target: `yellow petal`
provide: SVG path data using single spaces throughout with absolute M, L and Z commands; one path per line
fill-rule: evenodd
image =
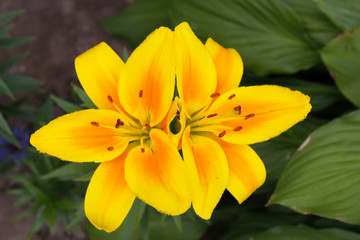
M 117 121 L 121 116 L 119 113 L 111 110 L 100 110 L 90 109 L 72 113 L 59 117 L 37 131 L 31 136 L 30 143 L 40 151 L 57 157 L 63 160 L 78 162 L 100 162 L 112 160 L 120 155 L 124 151 L 128 144 L 128 139 L 120 137 L 116 128 L 114 127 Z M 92 124 L 99 124 L 99 126 L 95 126 Z M 109 128 L 101 126 L 109 126 Z
M 218 124 L 218 128 L 214 133 L 218 135 L 225 130 L 226 134 L 221 139 L 236 144 L 251 144 L 267 140 L 273 137 L 277 136 L 305 118 L 311 109 L 310 98 L 298 91 L 293 91 L 285 87 L 266 85 L 262 86 L 242 87 L 228 91 L 218 98 L 209 110 L 209 113 L 216 113 L 220 116 L 227 116 Z M 241 111 L 233 110 L 241 106 Z
M 84 203 L 85 213 L 90 222 L 97 228 L 101 230 L 105 230 L 107 232 L 111 232 L 117 229 L 121 224 L 127 215 L 135 199 L 135 196 L 129 188 L 125 180 L 124 171 L 124 165 L 126 154 L 126 152 L 119 157 L 111 161 L 101 163 L 92 177 L 87 190 Z
M 191 206 L 191 200 L 189 186 L 186 175 L 184 163 L 178 152 L 176 147 L 168 136 L 163 132 L 157 129 L 152 129 L 150 133 L 151 142 L 151 146 L 139 146 L 130 151 L 126 159 L 125 166 L 125 174 L 126 180 L 130 188 L 135 194 L 139 198 L 159 211 L 171 215 L 176 215 L 184 213 Z
M 153 126 L 159 123 L 166 115 L 170 107 L 173 96 L 175 84 L 175 68 L 174 45 L 174 34 L 170 29 L 161 27 L 148 36 L 144 42 L 140 46 L 136 48 L 127 61 L 121 75 L 118 89 L 120 101 L 125 110 L 133 116 L 140 120 L 143 124 L 147 123 Z
M 235 197 L 240 204 L 245 200 L 258 188 L 264 183 L 266 176 L 266 172 L 265 167 L 263 163 L 259 157 L 253 149 L 247 145 L 232 144 L 224 141 L 218 141 L 224 151 L 226 155 L 229 167 L 229 177 L 228 181 L 227 188 L 231 194 Z
M 193 207 L 197 215 L 204 219 L 210 219 L 211 216 L 214 209 L 218 203 L 226 187 L 228 180 L 229 171 L 225 153 L 217 142 L 208 137 L 199 135 L 191 134 L 190 136 L 190 128 L 187 126 L 182 139 L 182 146 L 184 159 L 190 178 L 192 190 L 192 201 Z
M 115 110 L 115 107 L 108 100 L 108 96 L 111 96 L 115 104 L 120 105 L 118 97 L 118 80 L 124 64 L 120 57 L 104 42 L 103 42 L 86 51 L 75 59 L 75 67 L 78 78 L 86 93 L 97 107 L 106 109 Z
M 216 92 L 222 94 L 229 90 L 230 90 L 239 86 L 243 72 L 243 63 L 241 57 L 235 49 L 231 48 L 226 49 L 213 40 L 214 39 L 209 38 L 206 43 L 205 46 L 212 58 L 216 68 L 217 74 L 217 85 Z
M 186 111 L 187 115 L 191 115 L 205 106 L 211 100 L 210 96 L 216 91 L 216 71 L 210 55 L 203 44 L 195 35 L 187 23 L 182 23 L 175 28 L 176 43 L 175 47 L 176 55 L 176 67 L 177 85 L 180 98 L 184 103 L 184 111 Z

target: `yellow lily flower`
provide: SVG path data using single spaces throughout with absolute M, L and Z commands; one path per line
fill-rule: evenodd
M 311 108 L 309 97 L 297 91 L 292 91 L 287 88 L 269 85 L 246 87 L 238 87 L 243 73 L 243 63 L 236 50 L 224 48 L 211 39 L 208 39 L 205 45 L 196 37 L 187 23 L 182 23 L 175 28 L 175 45 L 177 86 L 180 98 L 177 113 L 178 123 L 182 128 L 179 133 L 174 135 L 175 143 L 182 136 L 180 143 L 182 147 L 184 161 L 190 178 L 193 208 L 198 215 L 208 220 L 226 188 L 241 203 L 264 183 L 266 175 L 265 168 L 261 160 L 248 144 L 251 144 L 267 140 L 278 135 L 306 117 Z
M 168 135 L 160 129 L 171 105 L 175 86 L 175 58 L 174 51 L 175 39 L 174 32 L 167 28 L 162 27 L 153 32 L 132 54 L 125 64 L 107 44 L 101 43 L 76 58 L 75 66 L 78 77 L 85 91 L 99 109 L 89 109 L 76 112 L 59 117 L 37 131 L 31 136 L 30 143 L 40 151 L 57 157 L 63 160 L 77 162 L 101 162 L 90 181 L 85 198 L 85 213 L 92 224 L 98 228 L 110 232 L 118 228 L 126 216 L 136 196 L 159 211 L 171 215 L 177 215 L 185 212 L 191 205 L 190 189 L 185 172 L 185 165 L 176 147 Z

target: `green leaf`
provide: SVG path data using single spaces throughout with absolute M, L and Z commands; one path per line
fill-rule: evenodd
M 28 190 L 30 195 L 31 195 L 37 200 L 42 203 L 49 204 L 51 201 L 45 193 L 43 193 L 41 189 L 40 189 L 23 176 L 19 175 L 15 175 L 10 178 L 13 180 L 13 181 L 24 185 L 24 187 Z
M 0 51 L 6 49 L 8 49 L 12 47 L 20 45 L 33 40 L 36 38 L 32 37 L 15 37 L 13 38 L 4 38 L 0 39 Z
M 291 208 L 296 211 L 306 214 L 314 214 L 343 221 L 343 222 L 360 224 L 360 192 L 359 194 L 360 183 L 360 111 L 356 111 L 343 117 L 338 118 L 314 131 L 297 152 L 285 168 L 279 180 L 270 203 L 277 203 Z
M 146 0 L 136 0 L 127 6 L 121 13 L 114 16 L 103 18 L 100 21 L 101 24 L 106 31 L 110 34 L 114 35 L 123 39 L 128 42 L 130 46 L 134 48 L 140 44 L 146 37 L 150 33 L 160 26 L 169 26 L 170 22 L 168 14 L 170 0 L 154 0 L 150 1 Z
M 205 1 L 184 0 L 182 1 L 173 1 L 172 12 L 173 22 L 177 24 L 183 21 L 189 22 L 198 36 L 204 39 L 211 37 L 216 41 L 226 47 L 231 47 L 236 49 L 242 57 L 247 68 L 259 75 L 264 75 L 274 73 L 281 73 L 290 74 L 302 70 L 308 69 L 321 61 L 316 50 L 317 44 L 310 37 L 304 29 L 302 22 L 294 10 L 289 7 L 283 0 L 270 0 L 266 1 L 260 0 L 224 1 L 213 0 Z
M 0 65 L 0 73 L 3 73 L 8 70 L 17 63 L 19 62 L 28 56 L 28 55 L 27 51 L 26 53 L 22 53 L 10 58 L 10 59 L 7 60 L 2 62 Z
M 360 240 L 360 235 L 352 232 L 340 229 L 321 229 L 321 230 L 308 227 L 304 225 L 299 225 L 297 226 L 282 226 L 275 228 L 263 233 L 255 236 L 251 239 L 256 240 L 287 240 L 291 239 L 302 240 L 355 240 Z
M 257 153 L 263 161 L 266 167 L 267 173 L 267 179 L 266 184 L 271 184 L 278 179 L 283 169 L 292 156 L 300 146 L 310 133 L 320 126 L 326 122 L 323 120 L 312 117 L 309 117 L 303 121 L 299 123 L 284 133 L 277 137 L 272 139 L 265 142 L 255 144 L 251 146 Z
M 61 109 L 67 113 L 75 112 L 76 111 L 82 110 L 84 109 L 79 106 L 67 101 L 55 96 L 56 95 L 51 95 L 50 97 Z
M 9 24 L 9 25 L 1 29 L 0 30 L 0 38 L 1 38 L 5 37 L 8 32 L 12 29 L 13 25 L 14 24 Z
M 321 10 L 332 20 L 334 24 L 338 26 L 341 30 L 347 31 L 355 27 L 360 25 L 360 1 L 356 0 L 318 0 L 314 2 L 316 2 Z
M 5 94 L 13 100 L 15 100 L 15 98 L 11 91 L 8 87 L 6 83 L 3 81 L 1 77 L 0 78 L 0 93 L 4 93 Z
M 316 42 L 320 45 L 324 45 L 337 35 L 341 33 L 341 32 L 327 17 L 323 12 L 322 13 L 314 0 L 285 0 L 286 3 L 298 14 L 302 21 L 302 23 L 305 29 Z
M 90 108 L 97 108 L 90 98 L 88 96 L 83 89 L 78 86 L 74 84 L 72 84 L 73 89 L 76 94 L 80 99 L 83 103 L 82 105 L 85 107 Z
M 41 84 L 41 82 L 30 77 L 20 75 L 10 74 L 2 74 L 0 76 L 4 81 L 12 92 L 15 93 L 21 93 L 38 92 L 42 92 L 41 88 L 36 87 Z
M 37 127 L 39 128 L 43 126 L 52 120 L 53 110 L 53 103 L 51 99 L 49 99 L 39 108 L 38 108 L 36 116 L 36 123 L 38 124 Z
M 68 163 L 64 165 L 42 176 L 42 179 L 49 179 L 56 178 L 62 180 L 71 180 L 78 177 L 82 176 L 87 173 L 92 172 L 95 170 L 98 165 L 99 164 L 93 163 Z
M 354 104 L 360 108 L 360 96 L 359 92 L 360 86 L 360 67 L 360 28 L 357 28 L 349 32 L 345 33 L 332 41 L 324 48 L 320 51 L 321 57 L 335 81 L 339 89 L 344 95 L 347 98 Z
M 19 148 L 21 149 L 21 146 L 18 141 L 13 134 L 11 130 L 6 121 L 1 112 L 0 113 L 0 136 L 1 136 L 7 141 L 13 144 Z
M 13 11 L 0 14 L 0 25 L 2 25 L 9 21 L 15 17 L 19 15 L 25 11 L 22 8 L 21 10 L 17 10 Z

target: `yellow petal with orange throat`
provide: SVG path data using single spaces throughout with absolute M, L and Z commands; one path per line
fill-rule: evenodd
M 208 137 L 199 135 L 191 134 L 190 136 L 190 127 L 187 127 L 184 132 L 184 135 L 182 139 L 182 147 L 184 159 L 190 178 L 192 190 L 192 202 L 194 210 L 202 219 L 210 219 L 211 216 L 214 209 L 218 203 L 226 187 L 228 180 L 229 171 L 225 153 L 217 142 Z
M 310 98 L 298 91 L 293 91 L 284 87 L 267 85 L 261 86 L 241 87 L 229 91 L 220 96 L 209 110 L 209 113 L 217 113 L 217 122 L 214 126 L 216 136 L 223 132 L 221 140 L 236 144 L 252 144 L 258 142 L 264 141 L 277 136 L 305 118 L 311 109 Z
M 105 43 L 103 42 L 99 44 L 80 55 L 75 60 L 75 66 L 77 75 L 82 86 L 87 94 L 96 106 L 100 108 L 113 110 L 117 110 L 112 103 L 107 100 L 110 95 L 116 105 L 120 106 L 118 95 L 118 83 L 120 74 L 124 64 L 120 57 Z
M 135 194 L 139 198 L 159 211 L 171 215 L 178 215 L 184 213 L 190 207 L 191 203 L 189 184 L 185 171 L 185 165 L 176 147 L 170 138 L 163 132 L 157 129 L 150 130 L 150 142 L 144 143 L 144 146 L 139 146 L 130 151 L 126 159 L 125 166 L 125 174 L 126 180 L 130 188 Z
M 227 91 L 239 86 L 242 77 L 243 71 L 243 63 L 241 57 L 235 49 L 231 48 L 226 49 L 213 40 L 214 39 L 209 38 L 206 43 L 205 46 L 212 58 L 216 68 L 217 74 L 217 85 L 216 92 L 222 94 Z
M 224 141 L 218 141 L 224 151 L 226 155 L 229 167 L 229 177 L 228 181 L 227 188 L 232 195 L 236 198 L 239 203 L 241 203 L 245 200 L 258 188 L 264 183 L 266 176 L 266 172 L 265 167 L 263 163 L 259 157 L 253 149 L 247 145 L 232 144 Z
M 180 98 L 184 103 L 184 110 L 189 115 L 191 115 L 207 105 L 211 100 L 210 96 L 216 91 L 216 70 L 210 55 L 203 44 L 195 35 L 187 23 L 182 23 L 175 28 L 175 32 L 176 40 L 175 38 L 176 69 L 177 85 Z
M 119 157 L 111 161 L 101 163 L 92 177 L 87 190 L 84 203 L 85 213 L 90 222 L 99 229 L 111 232 L 117 229 L 121 224 L 127 215 L 135 199 L 135 196 L 129 188 L 125 180 L 124 169 L 124 165 L 126 154 L 126 152 Z
M 111 110 L 100 110 L 90 109 L 72 113 L 59 117 L 37 131 L 31 136 L 30 143 L 40 151 L 57 157 L 63 160 L 78 162 L 100 162 L 112 160 L 120 155 L 128 145 L 129 139 L 120 136 L 118 129 L 115 128 L 117 121 L 121 116 L 119 113 Z
M 127 61 L 120 77 L 118 90 L 120 101 L 125 110 L 131 115 L 140 120 L 142 124 L 146 123 L 153 126 L 159 123 L 166 115 L 172 102 L 175 84 L 175 67 L 174 44 L 174 34 L 170 29 L 162 27 L 150 34 L 140 46 L 136 48 Z

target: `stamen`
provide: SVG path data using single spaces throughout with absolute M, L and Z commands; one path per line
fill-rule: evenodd
M 108 97 L 107 97 L 109 102 L 112 103 L 114 102 L 111 96 L 109 94 Z
M 215 117 L 219 114 L 215 113 L 213 114 L 211 114 L 206 117 L 209 118 Z
M 243 127 L 242 126 L 238 126 L 234 128 L 233 131 L 239 131 L 243 129 Z
M 228 97 L 229 100 L 233 99 L 236 95 L 237 94 L 233 94 Z
M 237 111 L 239 116 L 240 114 L 241 116 L 241 107 L 239 104 L 238 106 L 234 107 L 234 111 Z
M 144 153 L 145 152 L 145 148 L 141 148 L 141 152 Z
M 217 136 L 220 138 L 222 138 L 226 133 L 225 129 L 224 131 L 223 131 Z
M 180 115 L 177 115 L 176 117 L 179 121 L 180 119 Z
M 119 128 L 119 127 L 124 125 L 124 121 L 123 123 L 120 119 L 117 119 L 117 124 L 116 122 L 115 128 Z
M 220 93 L 216 92 L 210 95 L 211 98 L 216 98 L 220 96 Z
M 106 149 L 109 151 L 113 151 L 114 149 L 115 148 L 111 146 Z
M 145 123 L 145 127 L 148 129 L 152 128 L 151 127 L 148 123 Z
M 142 98 L 143 94 L 143 90 L 140 90 L 139 93 L 139 98 Z
M 255 114 L 253 113 L 245 116 L 245 120 L 246 120 L 255 116 Z
M 99 126 L 99 123 L 97 122 L 91 122 L 91 125 L 95 126 Z
M 180 113 L 180 111 L 178 109 L 176 112 L 176 115 L 179 115 Z

